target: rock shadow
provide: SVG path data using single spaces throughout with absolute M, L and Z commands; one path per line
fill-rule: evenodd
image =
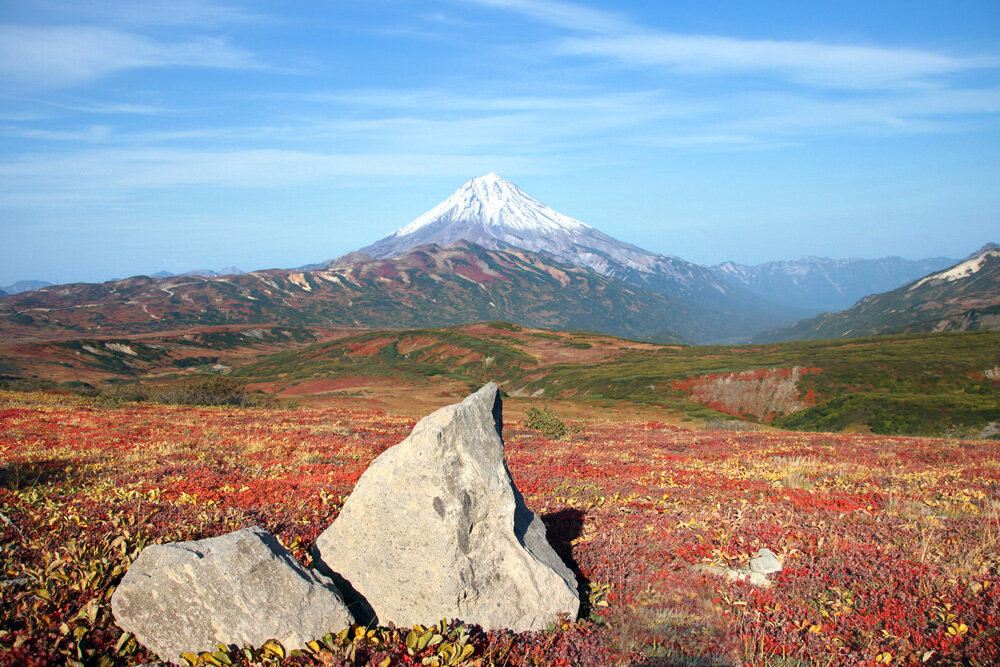
M 332 580 L 335 587 L 340 593 L 346 606 L 353 616 L 357 624 L 370 628 L 376 627 L 380 624 L 376 613 L 366 598 L 354 588 L 351 582 L 338 573 L 333 571 L 319 558 L 319 554 L 314 550 L 314 567 L 318 572 Z
M 545 525 L 548 542 L 556 553 L 577 578 L 580 603 L 579 618 L 585 618 L 591 615 L 592 609 L 590 605 L 590 594 L 591 582 L 582 573 L 579 566 L 572 553 L 572 542 L 582 534 L 585 516 L 584 512 L 574 508 L 569 508 L 547 514 L 541 517 Z
M 631 663 L 628 667 L 731 667 L 732 663 L 711 658 L 697 657 L 690 657 L 664 658 L 649 658 Z
M 65 480 L 67 477 L 66 470 L 68 463 L 62 460 L 51 459 L 38 461 L 17 461 L 0 463 L 0 488 L 6 488 L 13 491 Z

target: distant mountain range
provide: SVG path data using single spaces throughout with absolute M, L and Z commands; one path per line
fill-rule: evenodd
M 636 287 L 681 299 L 687 303 L 685 318 L 675 324 L 674 331 L 696 342 L 737 342 L 747 340 L 752 333 L 776 326 L 780 322 L 790 324 L 811 312 L 803 309 L 778 305 L 724 280 L 705 267 L 673 256 L 658 254 L 615 239 L 584 223 L 559 213 L 535 199 L 512 183 L 492 173 L 468 181 L 447 199 L 392 234 L 347 256 L 319 264 L 315 268 L 335 266 L 345 261 L 389 258 L 425 244 L 447 245 L 463 238 L 488 249 L 501 250 L 516 248 L 542 254 L 564 263 L 577 266 Z
M 657 254 L 615 239 L 580 221 L 564 216 L 535 199 L 513 184 L 492 173 L 467 182 L 447 199 L 396 232 L 357 251 L 355 257 L 389 258 L 426 244 L 445 246 L 460 240 L 466 240 L 489 249 L 517 248 L 547 255 L 561 262 L 585 268 L 599 274 L 658 291 L 677 295 L 695 302 L 707 301 L 721 308 L 728 306 L 745 311 L 747 300 L 755 301 L 743 289 L 729 286 L 704 267 L 672 256 Z M 340 260 L 332 260 L 325 265 L 335 264 Z
M 6 294 L 0 294 L 0 296 L 16 294 L 41 289 L 52 285 L 52 283 L 38 280 L 21 280 L 9 285 L 0 287 L 0 291 Z
M 850 308 L 836 313 L 826 313 L 814 318 L 801 321 L 792 326 L 756 336 L 754 342 L 826 339 L 928 331 L 958 331 L 988 329 L 1000 329 L 1000 246 L 990 243 L 965 260 L 942 271 L 934 272 L 908 284 L 890 291 L 865 297 Z
M 61 336 L 94 331 L 142 332 L 198 325 L 268 323 L 389 328 L 459 324 L 480 320 L 507 320 L 528 326 L 587 330 L 655 340 L 737 344 L 757 335 L 761 340 L 877 333 L 884 329 L 925 326 L 916 320 L 844 327 L 834 323 L 854 321 L 852 316 L 837 313 L 802 322 L 823 309 L 841 308 L 863 297 L 847 314 L 865 304 L 870 321 L 883 302 L 867 295 L 893 288 L 956 263 L 943 257 L 914 261 L 897 258 L 834 260 L 819 257 L 747 267 L 732 262 L 706 267 L 624 243 L 548 207 L 494 173 L 468 181 L 446 200 L 385 238 L 341 257 L 298 269 L 244 273 L 235 267 L 173 276 L 167 272 L 106 283 L 47 286 L 0 299 L 0 331 L 27 336 L 41 331 Z M 961 298 L 916 288 L 906 301 L 938 326 L 991 326 L 993 301 L 971 294 L 989 281 L 976 279 Z M 929 299 L 949 299 L 954 308 L 933 314 L 927 305 L 916 306 L 925 293 Z M 941 318 L 966 317 L 973 319 L 944 325 Z M 928 278 L 921 284 L 938 285 L 942 280 Z
M 774 262 L 751 266 L 728 262 L 710 267 L 713 272 L 728 282 L 781 305 L 815 312 L 834 311 L 848 308 L 862 298 L 871 294 L 891 290 L 928 274 L 954 265 L 958 259 L 940 257 L 917 260 L 908 260 L 898 257 L 888 257 L 877 259 L 835 259 L 815 257 L 806 257 L 799 260 Z
M 241 275 L 246 272 L 234 266 L 230 266 L 217 271 L 206 269 L 198 269 L 176 274 L 166 271 L 159 271 L 150 275 L 154 278 L 168 278 L 178 276 L 190 276 L 213 277 L 235 275 Z
M 0 297 L 37 290 L 53 286 L 55 283 L 39 280 L 22 280 L 7 286 L 0 286 Z M 194 270 L 180 274 L 176 274 L 166 271 L 161 271 L 151 274 L 150 277 L 157 278 L 167 278 L 179 275 L 183 276 L 192 275 L 207 277 L 214 276 L 239 275 L 245 272 L 236 267 L 227 267 L 217 271 L 202 269 Z

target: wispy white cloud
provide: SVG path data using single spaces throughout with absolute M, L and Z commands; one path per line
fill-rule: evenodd
M 274 139 L 307 141 L 311 144 L 352 145 L 378 151 L 448 152 L 468 154 L 504 152 L 517 155 L 556 156 L 574 155 L 574 159 L 613 136 L 623 135 L 653 124 L 695 116 L 706 111 L 708 106 L 692 100 L 670 100 L 659 92 L 640 92 L 597 94 L 574 93 L 526 96 L 451 91 L 444 89 L 398 90 L 372 90 L 282 97 L 289 107 L 294 104 L 300 109 L 299 117 L 283 126 L 253 129 L 252 133 L 260 142 Z M 303 116 L 302 108 L 315 107 Z
M 104 125 L 94 125 L 78 130 L 55 130 L 28 128 L 15 126 L 0 126 L 0 136 L 35 139 L 50 141 L 80 141 L 94 143 L 106 141 L 111 135 L 111 127 Z
M 552 44 L 552 52 L 556 55 L 598 57 L 633 66 L 658 67 L 681 74 L 718 75 L 735 74 L 775 78 L 812 86 L 849 89 L 865 89 L 924 85 L 938 77 L 976 69 L 1000 67 L 1000 57 L 994 54 L 982 56 L 961 56 L 915 48 L 898 48 L 873 45 L 834 44 L 821 42 L 748 39 L 728 36 L 677 34 L 651 29 L 636 23 L 619 13 L 592 9 L 572 3 L 553 0 L 466 0 L 472 3 L 518 13 L 545 24 L 588 35 L 560 38 Z
M 549 0 L 466 0 L 471 3 L 520 13 L 545 24 L 572 30 L 599 33 L 620 33 L 633 31 L 636 26 L 623 14 L 602 10 L 595 10 L 572 3 Z
M 935 77 L 978 68 L 998 67 L 1000 59 L 985 57 L 959 57 L 914 49 L 900 49 L 794 41 L 752 40 L 713 36 L 658 34 L 561 39 L 556 48 L 557 52 L 564 55 L 608 57 L 632 65 L 663 66 L 685 73 L 707 73 L 773 76 L 808 85 L 838 88 L 860 89 L 920 85 Z
M 810 94 L 810 90 L 778 90 L 767 92 L 725 86 L 717 90 L 688 93 L 665 90 L 647 90 L 607 94 L 579 94 L 524 96 L 475 95 L 438 90 L 366 90 L 312 97 L 313 103 L 334 105 L 344 117 L 306 124 L 299 130 L 314 138 L 345 139 L 351 137 L 422 150 L 434 145 L 462 151 L 491 150 L 532 151 L 536 154 L 581 153 L 591 150 L 604 151 L 616 145 L 633 147 L 651 146 L 716 150 L 776 147 L 807 137 L 834 134 L 895 134 L 952 130 L 971 125 L 976 115 L 1000 113 L 1000 89 L 950 89 L 921 87 L 879 93 L 832 96 Z
M 10 84 L 33 87 L 60 87 L 80 84 L 127 69 L 182 66 L 191 67 L 234 69 L 259 69 L 265 67 L 252 53 L 218 38 L 204 37 L 178 42 L 158 41 L 142 35 L 113 29 L 93 26 L 40 26 L 2 25 L 0 29 L 0 81 L 6 80 Z
M 283 150 L 243 150 L 229 151 L 154 149 L 122 150 L 80 151 L 61 155 L 31 154 L 0 162 L 0 207 L 49 206 L 53 202 L 68 206 L 76 202 L 96 203 L 105 197 L 116 201 L 133 195 L 139 197 L 148 190 L 193 186 L 242 189 L 251 188 L 277 188 L 315 184 L 331 185 L 364 177 L 389 177 L 443 175 L 462 177 L 484 170 L 496 169 L 511 173 L 543 172 L 549 170 L 544 160 L 499 154 L 472 155 L 393 153 L 341 154 Z
M 756 136 L 781 137 L 799 137 L 821 134 L 865 133 L 892 134 L 919 133 L 931 131 L 954 131 L 973 125 L 978 115 L 1000 113 L 1000 89 L 954 91 L 931 89 L 915 91 L 872 99 L 818 99 L 790 92 L 744 97 L 734 102 L 734 106 L 744 111 L 741 117 L 728 119 L 724 125 L 727 129 Z
M 222 4 L 208 0 L 172 0 L 166 3 L 159 0 L 131 0 L 127 3 L 116 0 L 32 0 L 32 9 L 36 14 L 51 17 L 64 23 L 82 23 L 108 25 L 132 28 L 151 27 L 158 28 L 180 26 L 185 27 L 194 26 L 207 27 L 215 29 L 222 25 L 273 22 L 278 19 L 271 15 L 265 15 L 231 4 Z
M 436 112 L 452 110 L 458 112 L 512 112 L 541 111 L 564 112 L 573 110 L 612 113 L 661 101 L 659 92 L 641 91 L 584 94 L 571 92 L 531 95 L 516 95 L 478 94 L 438 88 L 421 89 L 377 89 L 348 91 L 337 93 L 319 93 L 308 97 L 314 100 L 378 109 L 412 110 L 417 109 Z
M 168 112 L 168 108 L 161 106 L 128 103 L 100 102 L 71 103 L 45 102 L 50 106 L 61 109 L 99 115 L 149 115 L 162 114 Z

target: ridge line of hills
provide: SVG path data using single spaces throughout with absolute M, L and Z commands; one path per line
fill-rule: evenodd
M 276 322 L 292 325 L 400 328 L 504 319 L 528 326 L 589 330 L 634 338 L 702 344 L 863 335 L 894 331 L 994 328 L 1000 301 L 991 244 L 976 257 L 988 256 L 969 279 L 931 279 L 956 263 L 948 258 L 856 260 L 814 258 L 746 267 L 730 262 L 707 267 L 624 243 L 548 207 L 494 173 L 468 181 L 447 199 L 387 237 L 337 259 L 296 269 L 275 269 L 223 275 L 203 271 L 162 278 L 143 276 L 98 284 L 76 283 L 0 297 L 0 333 L 21 337 L 119 331 L 133 333 L 195 326 Z M 906 307 L 874 293 L 899 294 Z M 898 292 L 917 278 L 923 280 L 906 295 Z

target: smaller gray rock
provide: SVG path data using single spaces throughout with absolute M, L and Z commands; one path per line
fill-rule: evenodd
M 745 568 L 733 568 L 717 565 L 699 564 L 693 567 L 695 571 L 706 574 L 723 577 L 728 581 L 745 581 L 757 587 L 766 588 L 770 586 L 770 582 L 764 573 L 759 572 L 755 572 Z
M 783 567 L 780 561 L 773 552 L 766 548 L 761 548 L 750 561 L 749 566 L 751 571 L 766 574 L 782 571 Z
M 769 587 L 771 583 L 767 578 L 767 574 L 783 570 L 782 565 L 773 552 L 766 548 L 762 548 L 749 560 L 749 567 L 732 568 L 721 565 L 714 565 L 700 564 L 693 566 L 696 571 L 723 577 L 730 581 L 745 581 L 755 586 L 764 588 Z
M 112 595 L 112 611 L 118 625 L 161 658 L 181 665 L 180 654 L 214 649 L 219 644 L 260 646 L 270 638 L 278 639 L 286 649 L 304 648 L 305 642 L 348 627 L 354 620 L 331 580 L 300 565 L 272 534 L 256 526 L 213 538 L 145 547 Z

